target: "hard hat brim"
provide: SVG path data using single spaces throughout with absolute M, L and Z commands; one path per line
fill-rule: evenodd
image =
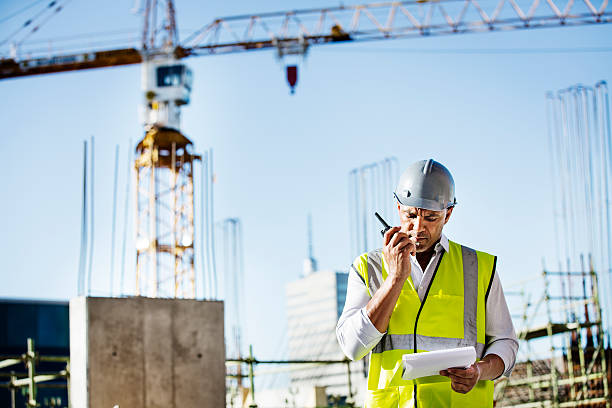
M 394 195 L 400 205 L 412 207 L 420 208 L 433 211 L 442 211 L 451 207 L 455 205 L 455 203 L 449 203 L 445 204 L 432 200 L 416 197 L 408 197 L 400 199 L 400 198 L 396 192 L 394 192 Z

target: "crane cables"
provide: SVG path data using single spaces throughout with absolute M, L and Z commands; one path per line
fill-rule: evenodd
M 48 55 L 50 51 L 58 53 L 66 53 L 89 52 L 93 48 L 101 49 L 138 47 L 138 35 L 135 29 L 124 28 L 123 29 L 85 33 L 59 37 L 42 39 L 21 44 L 19 49 L 21 54 L 26 54 L 32 56 Z
M 28 19 L 16 30 L 1 42 L 0 43 L 0 47 L 10 41 L 20 33 L 32 26 L 32 28 L 19 40 L 14 42 L 15 46 L 19 46 L 29 37 L 36 32 L 54 16 L 63 10 L 66 4 L 67 4 L 72 0 L 66 0 L 63 2 L 54 0 L 49 3 L 41 10 L 37 12 L 34 16 Z M 37 25 L 31 26 L 38 21 L 40 21 Z M 10 16 L 5 19 L 11 18 Z M 30 5 L 34 6 L 35 4 Z
M 42 55 L 47 55 L 51 52 L 59 53 L 76 52 L 88 52 L 93 47 L 102 49 L 119 47 L 123 48 L 138 47 L 139 34 L 137 28 L 126 28 L 86 33 L 75 34 L 52 38 L 39 39 L 25 42 L 54 16 L 64 9 L 71 0 L 65 0 L 60 5 L 58 0 L 54 0 L 49 3 L 41 10 L 29 18 L 7 37 L 0 41 L 0 47 L 10 43 L 10 49 L 8 53 L 12 59 L 17 59 L 18 55 L 26 55 L 30 58 Z M 25 7 L 6 16 L 0 22 L 8 21 L 39 4 L 43 0 L 38 0 Z M 19 37 L 20 33 L 31 27 L 28 32 Z M 3 58 L 7 53 L 6 49 L 1 52 Z
M 3 18 L 0 18 L 0 23 L 3 23 L 24 12 L 28 10 L 38 4 L 42 2 L 44 0 L 37 0 L 16 11 Z

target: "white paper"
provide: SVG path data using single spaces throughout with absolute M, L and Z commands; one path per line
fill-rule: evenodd
M 468 367 L 476 361 L 476 352 L 473 346 L 451 349 L 403 355 L 403 361 L 404 371 L 402 377 L 405 381 L 427 376 L 438 375 L 441 370 L 456 367 Z

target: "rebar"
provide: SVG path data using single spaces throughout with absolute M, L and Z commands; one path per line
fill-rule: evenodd
M 126 177 L 126 183 L 124 207 L 123 235 L 122 240 L 121 270 L 120 281 L 120 295 L 124 295 L 125 272 L 126 260 L 127 237 L 128 223 L 130 188 L 130 181 L 132 177 L 132 173 L 131 171 L 133 167 L 132 158 L 132 141 L 129 139 L 127 148 L 128 154 Z
M 399 166 L 396 157 L 389 157 L 380 161 L 368 164 L 351 170 L 348 177 L 348 195 L 349 219 L 351 239 L 351 256 L 354 257 L 362 253 L 380 246 L 380 239 L 378 222 L 374 217 L 374 212 L 378 212 L 388 220 L 392 220 L 395 201 L 392 196 L 394 184 L 397 180 Z
M 612 144 L 610 140 L 610 120 L 609 103 L 606 82 L 600 81 L 594 87 L 578 85 L 547 94 L 548 127 L 553 190 L 554 216 L 560 215 L 562 228 L 558 228 L 559 221 L 555 220 L 555 238 L 557 250 L 557 258 L 565 263 L 568 271 L 576 267 L 581 254 L 593 254 L 596 271 L 604 272 L 602 301 L 606 306 L 604 329 L 609 332 L 612 328 L 608 311 L 612 300 L 612 260 L 610 256 L 612 250 L 610 205 L 612 200 L 609 182 L 611 175 Z M 564 255 L 560 253 L 560 248 L 564 248 Z
M 117 196 L 118 173 L 119 159 L 119 145 L 116 145 L 115 154 L 114 179 L 113 185 L 112 206 L 111 238 L 111 245 L 110 268 L 110 291 L 109 291 L 111 298 L 114 294 L 114 277 L 115 255 L 115 240 L 116 218 Z
M 254 357 L 253 359 L 252 345 L 249 345 L 249 359 L 247 362 L 249 365 L 249 377 L 250 385 L 251 399 L 251 403 L 248 408 L 257 408 L 257 405 L 255 401 L 255 394 L 254 375 L 253 366 L 255 363 Z
M 91 224 L 89 230 L 90 234 L 89 243 L 89 254 L 87 276 L 87 287 L 86 291 L 87 295 L 91 295 L 92 285 L 92 272 L 93 266 L 94 244 L 94 233 L 95 221 L 94 217 L 95 211 L 94 199 L 95 193 L 95 183 L 94 185 L 95 177 L 95 162 L 94 137 L 92 134 L 91 139 L 91 160 L 90 171 L 91 177 L 89 193 L 90 191 L 90 214 L 89 216 Z
M 78 295 L 81 296 L 84 294 L 85 270 L 85 266 L 87 254 L 87 143 L 86 139 L 83 143 L 83 179 L 81 225 L 81 233 L 80 250 L 78 276 Z

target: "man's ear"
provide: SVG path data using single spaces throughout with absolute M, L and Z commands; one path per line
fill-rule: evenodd
M 449 207 L 446 211 L 445 223 L 444 221 L 445 225 L 449 220 L 454 208 L 454 206 L 451 207 Z

